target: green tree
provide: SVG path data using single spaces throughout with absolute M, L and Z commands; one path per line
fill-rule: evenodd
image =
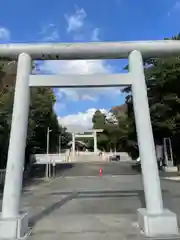
M 112 150 L 121 151 L 124 147 L 126 145 L 128 129 L 127 118 L 126 113 L 121 111 L 122 110 L 116 110 L 119 108 L 115 108 L 111 109 L 107 116 L 100 111 L 98 109 L 95 113 L 92 119 L 94 129 L 101 129 L 104 131 L 100 133 L 98 133 L 98 148 L 102 150 L 108 151 Z
M 157 59 L 148 59 L 144 60 L 144 68 L 147 85 L 151 118 L 153 130 L 154 135 L 155 143 L 162 143 L 163 137 L 170 137 L 172 141 L 173 150 L 176 160 L 180 159 L 180 151 L 178 146 L 180 138 L 180 88 L 179 84 L 180 74 L 180 56 L 177 57 L 173 57 Z M 126 100 L 128 107 L 128 116 L 130 124 L 129 127 L 129 138 L 134 144 L 134 149 L 137 142 L 134 117 L 132 103 L 132 95 L 129 87 L 123 90 L 128 93 Z M 180 35 L 172 38 L 174 40 L 180 40 Z
M 107 145 L 108 139 L 107 135 L 105 131 L 106 123 L 106 118 L 105 114 L 104 114 L 99 110 L 97 110 L 94 115 L 92 119 L 93 124 L 93 128 L 96 129 L 100 129 L 104 130 L 103 132 L 99 133 L 97 133 L 97 138 L 98 148 L 102 150 L 105 149 L 106 149 Z
M 53 106 L 55 102 L 55 97 L 52 89 L 48 88 L 31 88 L 31 100 L 29 112 L 29 122 L 27 136 L 26 158 L 26 162 L 28 162 L 29 156 L 32 153 L 46 153 L 46 136 L 48 127 L 52 129 L 52 131 L 50 134 L 50 152 L 57 152 L 58 147 L 59 143 L 59 135 L 61 135 L 62 142 L 62 146 L 65 147 L 70 137 L 65 128 L 61 127 L 58 122 L 56 114 L 53 109 Z M 5 72 L 4 68 L 7 64 L 0 68 L 0 166 L 1 168 L 6 165 L 8 145 L 9 145 L 9 136 L 11 124 L 12 112 L 14 93 L 16 73 L 14 71 L 13 73 Z
M 114 126 L 114 133 L 111 135 L 114 135 L 116 143 L 116 150 L 119 151 L 124 151 L 127 145 L 128 137 L 129 124 L 128 120 L 127 111 L 127 105 L 125 104 L 123 104 L 118 107 L 110 109 L 113 114 L 113 120 L 115 117 Z

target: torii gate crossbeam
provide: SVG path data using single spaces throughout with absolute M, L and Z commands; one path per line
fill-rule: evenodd
M 66 43 L 32 44 L 0 44 L 0 55 L 2 59 L 7 57 L 13 60 L 17 60 L 19 55 L 24 52 L 30 55 L 33 60 L 58 60 L 87 59 L 111 59 L 128 58 L 128 55 L 134 50 L 140 51 L 143 57 L 160 57 L 171 56 L 180 54 L 180 41 L 176 40 L 160 40 L 156 41 L 144 41 L 110 42 L 99 42 L 91 43 L 93 42 L 85 43 Z

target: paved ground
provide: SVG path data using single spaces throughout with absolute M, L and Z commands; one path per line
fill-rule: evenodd
M 88 163 L 82 163 L 70 164 L 66 164 L 60 165 L 56 167 L 56 175 L 59 176 L 98 176 L 99 174 L 99 170 L 101 167 L 103 171 L 103 175 L 137 175 L 138 173 L 132 170 L 129 162 L 124 162 L 120 164 L 118 164 L 118 162 L 111 163 L 107 162 L 103 162 L 101 163 L 92 163 L 94 164 Z
M 59 239 L 63 240 L 78 239 L 97 240 L 136 239 L 145 239 L 138 229 L 137 225 L 136 212 L 137 208 L 145 206 L 142 182 L 140 175 L 132 171 L 129 163 L 106 163 L 102 164 L 96 163 L 91 164 L 87 163 L 85 164 L 77 164 L 62 168 L 57 171 L 57 178 L 27 187 L 24 190 L 22 201 L 22 210 L 30 212 L 30 224 L 32 228 L 32 234 L 29 239 L 32 240 L 44 240 L 48 239 L 55 240 Z M 165 206 L 176 212 L 180 220 L 180 192 L 179 181 L 162 180 L 164 202 Z M 98 175 L 100 166 L 103 170 L 103 176 L 101 177 Z

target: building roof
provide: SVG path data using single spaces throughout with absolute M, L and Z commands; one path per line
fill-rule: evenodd
M 82 141 L 76 140 L 75 143 L 77 144 L 78 142 L 79 145 L 86 146 L 87 148 L 87 144 Z M 68 145 L 72 145 L 72 141 L 71 140 L 68 144 Z

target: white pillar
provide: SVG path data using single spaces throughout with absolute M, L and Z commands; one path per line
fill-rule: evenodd
M 159 176 L 157 165 L 156 154 L 155 149 L 152 129 L 149 108 L 147 93 L 147 89 L 145 80 L 143 64 L 141 53 L 137 51 L 133 51 L 129 57 L 129 69 L 132 74 L 133 81 L 132 86 L 133 101 L 136 126 L 140 156 L 142 166 L 142 170 L 146 202 L 146 206 L 148 213 L 155 214 L 162 213 L 163 207 Z
M 98 132 L 94 131 L 94 153 L 97 154 L 97 133 Z
M 49 136 L 50 130 L 48 126 L 47 130 L 46 141 L 46 159 L 47 157 L 46 161 L 47 159 L 46 168 L 46 178 L 49 178 L 50 176 L 50 164 L 49 149 Z
M 29 86 L 29 76 L 31 72 L 31 57 L 24 53 L 19 55 L 18 61 L 16 83 L 15 90 L 13 111 L 11 129 L 9 146 L 7 163 L 5 184 L 4 191 L 2 207 L 2 218 L 16 218 L 19 214 L 20 201 L 22 185 L 23 170 L 24 164 L 25 152 L 27 132 L 28 122 L 28 117 L 30 97 Z
M 139 51 L 133 51 L 129 57 L 129 66 L 130 74 L 132 74 L 132 81 L 133 79 L 132 87 L 134 110 L 135 118 L 138 141 L 141 163 L 144 188 L 146 204 L 146 209 L 142 208 L 138 209 L 138 220 L 140 228 L 142 228 L 145 235 L 150 237 L 154 237 L 162 235 L 167 236 L 178 235 L 178 229 L 177 218 L 175 214 L 167 209 L 163 209 L 162 195 L 161 190 L 155 150 L 153 135 L 150 116 L 147 93 L 147 90 L 144 73 L 143 62 L 141 54 Z
M 75 155 L 75 133 L 73 131 L 72 136 L 72 153 L 74 157 Z

